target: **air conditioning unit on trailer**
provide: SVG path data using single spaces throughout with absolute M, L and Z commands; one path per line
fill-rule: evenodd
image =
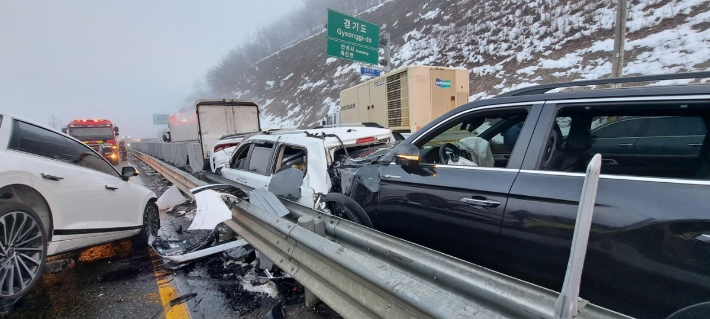
M 341 123 L 375 122 L 394 131 L 403 132 L 414 132 L 441 115 L 458 106 L 468 103 L 469 93 L 469 74 L 467 70 L 462 68 L 454 68 L 423 66 L 409 66 L 400 68 L 380 77 L 374 78 L 355 86 L 342 91 L 340 95 L 340 119 Z

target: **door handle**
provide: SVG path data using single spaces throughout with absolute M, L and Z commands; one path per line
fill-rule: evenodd
M 617 161 L 613 159 L 602 159 L 602 164 L 605 165 L 619 165 Z
M 460 199 L 460 201 L 469 204 L 476 206 L 489 207 L 498 207 L 500 204 L 500 202 L 483 198 L 484 199 L 478 199 L 466 197 Z
M 706 234 L 701 234 L 695 237 L 695 239 L 706 243 L 710 244 L 710 233 Z
M 115 190 L 119 189 L 117 187 L 109 186 L 110 185 L 105 185 L 105 189 L 110 190 Z
M 690 144 L 686 144 L 690 147 L 701 147 L 702 145 L 702 143 L 688 143 Z
M 236 180 L 238 183 L 245 184 L 247 183 L 247 180 L 242 178 L 237 178 Z
M 64 179 L 64 178 L 47 174 L 43 173 L 41 173 L 41 177 L 45 179 L 57 181 Z
M 633 145 L 632 143 L 620 143 L 618 144 L 617 145 L 617 146 L 622 147 L 629 147 Z

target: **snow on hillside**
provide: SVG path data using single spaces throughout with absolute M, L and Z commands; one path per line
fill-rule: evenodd
M 397 67 L 411 64 L 462 67 L 470 71 L 470 101 L 487 98 L 506 91 L 535 84 L 605 77 L 610 75 L 615 1 L 571 0 L 462 0 L 436 1 L 414 0 L 389 0 L 359 15 L 363 19 L 382 24 L 382 30 L 392 33 L 393 61 Z M 262 108 L 262 125 L 266 128 L 306 126 L 312 124 L 337 107 L 341 90 L 368 79 L 358 73 L 361 64 L 325 56 L 325 34 L 321 32 L 302 40 L 256 63 L 251 71 L 244 75 L 242 85 L 234 89 L 234 97 L 255 100 Z M 630 0 L 628 13 L 625 75 L 633 75 L 708 70 L 710 65 L 710 0 Z M 660 84 L 685 83 L 689 81 L 666 82 Z

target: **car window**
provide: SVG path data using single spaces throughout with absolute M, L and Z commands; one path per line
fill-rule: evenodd
M 72 145 L 72 146 L 80 155 L 81 160 L 79 162 L 81 165 L 113 176 L 119 176 L 118 172 L 114 168 L 114 167 L 103 158 L 97 154 L 86 145 L 68 138 L 65 138 L 68 144 Z
M 553 147 L 546 148 L 541 155 L 538 169 L 583 173 L 594 154 L 602 154 L 602 168 L 601 173 L 606 174 L 688 179 L 710 179 L 710 172 L 707 154 L 702 153 L 707 133 L 706 121 L 710 120 L 710 105 L 699 103 L 693 107 L 681 108 L 670 104 L 668 108 L 653 106 L 644 107 L 632 106 L 600 106 L 596 109 L 589 106 L 563 108 L 559 110 L 553 130 L 559 129 L 564 137 Z M 548 131 L 548 136 L 554 135 L 552 131 Z
M 242 144 L 242 147 L 239 148 L 239 153 L 234 156 L 231 164 L 230 167 L 236 169 L 246 170 L 247 168 L 247 161 L 249 153 L 250 150 L 252 145 L 251 143 L 246 143 L 248 144 Z
M 20 121 L 16 121 L 16 128 L 12 138 L 14 140 L 10 147 L 17 150 L 53 159 L 67 162 L 77 164 L 79 160 L 79 156 L 78 152 L 66 142 L 65 138 L 58 133 Z
M 639 137 L 639 130 L 643 121 L 636 118 L 627 118 L 612 116 L 598 116 L 593 119 L 591 126 L 593 131 L 593 135 L 598 138 L 612 138 L 635 137 Z
M 305 148 L 287 145 L 284 145 L 280 147 L 275 163 L 274 170 L 276 172 L 289 168 L 295 168 L 299 169 L 304 172 L 304 176 L 307 171 L 307 153 Z
M 254 172 L 262 174 L 268 174 L 268 169 L 270 162 L 273 149 L 273 144 L 271 143 L 255 144 L 254 146 L 249 159 L 249 166 L 248 170 Z
M 438 150 L 446 144 L 452 144 L 463 152 L 463 156 L 457 164 L 450 162 L 445 163 L 451 165 L 481 166 L 488 167 L 506 167 L 511 153 L 516 143 L 527 116 L 527 109 L 518 109 L 480 115 L 472 115 L 450 123 L 430 136 L 418 142 L 423 163 L 436 163 L 441 164 L 441 156 Z M 451 153 L 449 148 L 446 148 L 445 154 Z
M 657 117 L 653 118 L 648 118 L 644 119 L 645 128 L 639 136 L 646 137 L 655 137 L 686 136 L 706 135 L 707 129 L 702 118 L 698 117 Z

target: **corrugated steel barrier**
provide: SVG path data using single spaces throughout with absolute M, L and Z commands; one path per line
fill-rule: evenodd
M 324 302 L 345 318 L 551 318 L 555 316 L 555 302 L 561 294 L 554 291 L 484 268 L 325 213 L 315 211 L 287 201 L 282 201 L 291 213 L 282 219 L 244 200 L 232 204 L 233 218 L 225 223 L 283 270 L 292 276 Z M 575 318 L 629 318 L 623 315 L 589 303 L 578 297 Z M 184 173 L 160 161 L 142 155 L 146 162 L 160 172 L 172 176 L 176 185 L 183 179 L 186 188 L 208 184 L 187 178 Z M 312 218 L 316 224 L 324 223 L 325 236 L 300 226 L 295 222 L 301 217 Z M 224 183 L 245 188 L 208 173 L 206 178 L 214 183 Z

